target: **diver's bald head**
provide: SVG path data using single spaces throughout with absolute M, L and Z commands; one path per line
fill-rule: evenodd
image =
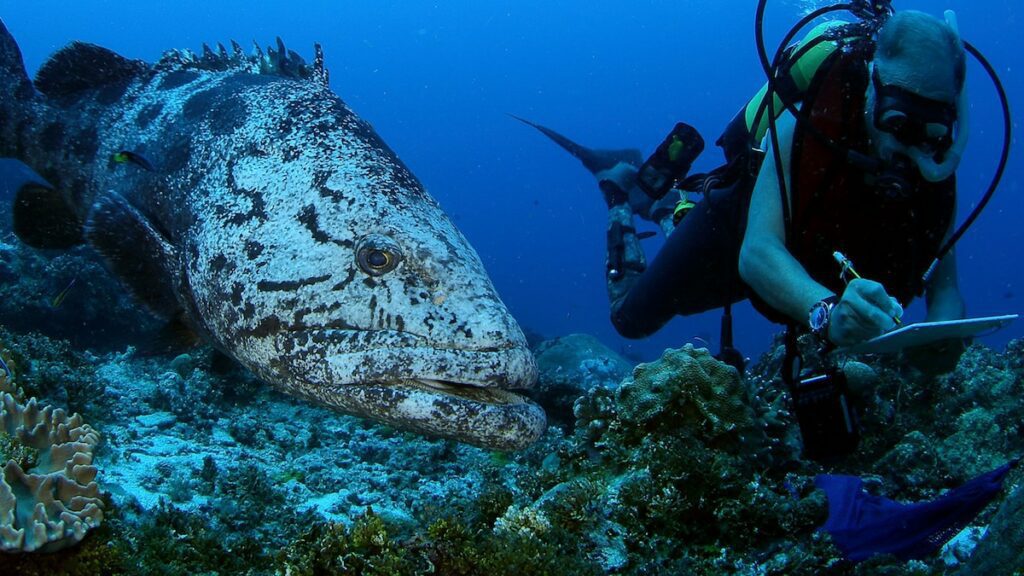
M 874 62 L 882 81 L 887 84 L 894 84 L 928 98 L 948 102 L 955 102 L 964 81 L 966 63 L 963 45 L 957 33 L 945 22 L 925 13 L 916 11 L 901 11 L 896 13 L 880 28 Z

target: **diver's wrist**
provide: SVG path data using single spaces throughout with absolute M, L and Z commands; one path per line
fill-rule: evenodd
M 834 294 L 820 300 L 813 305 L 808 312 L 808 326 L 811 333 L 824 345 L 831 345 L 830 329 L 832 324 L 832 316 L 836 305 L 839 301 L 839 297 Z

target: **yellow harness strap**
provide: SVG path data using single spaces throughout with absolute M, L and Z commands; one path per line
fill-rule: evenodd
M 799 92 L 805 92 L 821 65 L 839 46 L 833 41 L 825 41 L 819 43 L 805 53 L 789 67 L 790 77 Z M 764 114 L 757 118 L 758 113 L 765 98 L 768 87 L 767 81 L 753 98 L 748 102 L 744 112 L 747 130 L 754 136 L 754 142 L 760 142 L 764 137 L 769 127 L 768 116 Z M 801 46 L 815 39 L 831 27 L 844 25 L 844 22 L 826 22 L 815 27 L 793 48 L 793 52 L 799 51 Z M 773 99 L 772 112 L 777 119 L 784 109 L 781 99 L 776 95 Z

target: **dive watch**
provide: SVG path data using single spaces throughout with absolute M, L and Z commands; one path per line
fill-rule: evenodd
M 808 323 L 811 333 L 822 342 L 829 342 L 828 336 L 828 332 L 830 325 L 832 312 L 839 300 L 839 296 L 833 295 L 819 301 L 812 306 L 809 312 L 808 319 Z

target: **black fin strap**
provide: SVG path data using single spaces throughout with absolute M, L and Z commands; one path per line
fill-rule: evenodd
M 602 193 L 607 206 L 610 209 L 620 205 L 628 204 L 628 193 L 621 188 L 617 183 L 609 179 L 603 179 L 597 184 Z

